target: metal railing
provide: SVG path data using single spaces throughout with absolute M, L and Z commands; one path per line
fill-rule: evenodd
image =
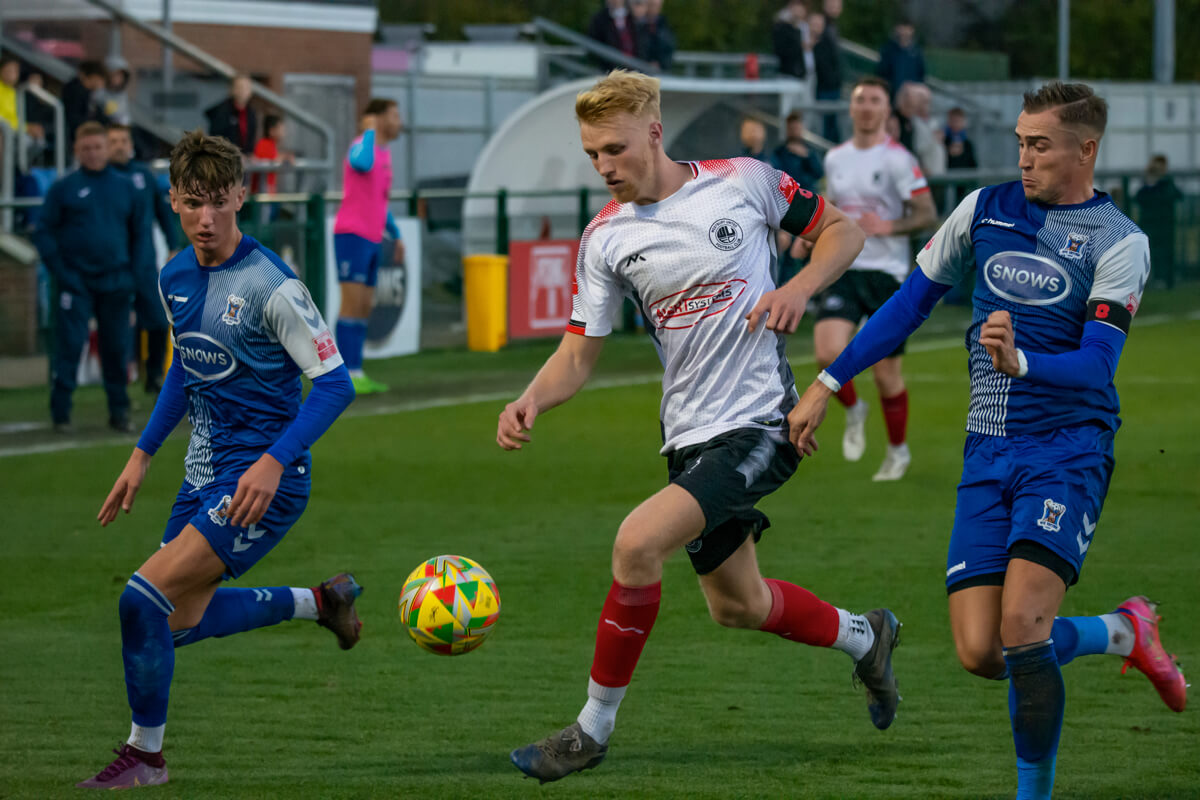
M 157 25 L 139 19 L 109 0 L 85 0 L 89 3 L 105 11 L 115 20 L 127 25 L 149 36 L 164 46 L 178 52 L 209 70 L 227 79 L 231 79 L 239 73 L 234 67 L 218 59 L 207 52 Z M 332 184 L 337 161 L 334 151 L 334 132 L 329 125 L 297 104 L 277 94 L 260 83 L 251 80 L 253 95 L 271 103 L 299 122 L 317 133 L 323 140 L 323 161 Z
M 56 172 L 60 175 L 64 172 L 66 167 L 65 152 L 66 131 L 64 107 L 60 99 L 56 97 L 42 87 L 30 84 L 23 84 L 17 92 L 18 136 L 25 136 L 27 128 L 27 96 L 31 95 L 38 101 L 53 108 L 54 116 L 54 160 Z M 20 165 L 23 172 L 29 169 L 26 147 L 19 147 Z

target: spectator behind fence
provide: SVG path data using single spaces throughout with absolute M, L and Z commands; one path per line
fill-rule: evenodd
M 1138 223 L 1149 239 L 1151 262 L 1154 266 L 1156 274 L 1163 275 L 1169 288 L 1174 288 L 1175 273 L 1176 205 L 1185 198 L 1168 173 L 1168 161 L 1166 155 L 1156 154 L 1150 160 L 1146 168 L 1145 183 L 1136 193 L 1134 198 L 1137 212 Z
M 620 51 L 630 57 L 635 57 L 637 44 L 633 21 L 626 4 L 625 0 L 605 0 L 604 6 L 591 19 L 587 33 L 591 39 Z M 623 66 L 595 55 L 592 59 L 605 71 Z
M 103 117 L 107 122 L 127 126 L 132 123 L 129 92 L 129 85 L 131 74 L 128 63 L 121 56 L 112 56 L 106 59 L 107 77 L 105 85 L 97 94 L 97 104 Z
M 948 170 L 976 169 L 978 165 L 973 144 L 967 134 L 967 116 L 965 110 L 960 107 L 954 107 L 947 113 L 947 121 L 943 131 L 943 141 L 946 148 Z M 961 185 L 953 185 L 950 190 L 949 205 L 956 205 L 963 199 L 970 189 Z
M 739 137 L 742 148 L 740 155 L 769 163 L 769 156 L 766 150 L 766 129 L 764 124 L 758 119 L 751 117 L 744 117 L 741 122 L 739 130 Z
M 7 123 L 10 128 L 15 131 L 19 126 L 17 111 L 16 93 L 20 75 L 20 64 L 14 57 L 4 56 L 0 61 L 0 121 Z
M 77 130 L 73 147 L 80 168 L 55 182 L 47 192 L 33 240 L 44 263 L 57 282 L 51 397 L 50 402 L 52 419 L 56 432 L 70 432 L 72 401 L 81 354 L 88 339 L 88 319 L 94 315 L 98 324 L 100 360 L 111 428 L 123 433 L 135 430 L 129 418 L 126 363 L 130 353 L 130 311 L 136 283 L 135 276 L 140 270 L 153 269 L 153 253 L 148 251 L 150 215 L 144 196 L 130 180 L 108 166 L 107 133 L 101 124 L 88 121 Z
M 938 129 L 932 115 L 932 91 L 924 84 L 907 83 L 901 89 L 899 95 L 899 108 L 903 116 L 908 119 L 912 127 L 912 145 L 910 149 L 917 157 L 927 177 L 936 177 L 944 174 L 946 169 L 946 150 L 942 140 L 942 131 Z
M 635 56 L 648 62 L 657 69 L 664 72 L 670 69 L 676 46 L 676 38 L 665 17 L 661 12 L 663 0 L 631 0 L 630 10 L 634 20 L 635 42 Z
M 89 61 L 80 62 L 76 76 L 63 85 L 61 93 L 68 150 L 73 147 L 74 137 L 81 126 L 88 121 L 104 121 L 96 103 L 96 95 L 104 88 L 106 81 L 106 74 L 103 66 L 98 61 Z
M 815 98 L 820 101 L 840 101 L 842 80 L 841 61 L 837 30 L 837 21 L 841 13 L 841 0 L 826 0 L 823 13 L 809 14 L 809 36 L 813 41 L 812 51 L 815 67 Z M 840 143 L 841 139 L 837 113 L 827 113 L 822 116 L 822 136 L 834 144 Z
M 823 155 L 807 143 L 804 138 L 805 130 L 802 111 L 792 110 L 786 118 L 785 141 L 773 150 L 770 161 L 775 168 L 787 173 L 804 188 L 816 193 L 818 189 L 818 184 L 824 175 Z
M 209 123 L 209 135 L 224 137 L 236 145 L 244 155 L 252 155 L 257 139 L 257 114 L 249 104 L 253 91 L 250 76 L 238 73 L 231 81 L 229 97 L 209 108 L 205 113 Z
M 894 25 L 892 37 L 880 48 L 880 59 L 876 73 L 890 84 L 892 92 L 891 102 L 896 106 L 898 90 L 907 82 L 923 83 L 925 79 L 925 63 L 922 51 L 916 42 L 915 28 L 911 22 L 903 18 Z
M 773 51 L 779 61 L 779 74 L 805 79 L 808 74 L 806 66 L 804 42 L 808 31 L 806 23 L 807 8 L 803 0 L 791 0 L 776 14 L 772 29 Z
M 253 155 L 257 161 L 279 164 L 284 163 L 294 163 L 295 159 L 294 154 L 279 149 L 286 137 L 287 125 L 283 117 L 275 114 L 267 114 L 264 119 L 263 136 L 256 144 Z M 278 193 L 278 172 L 256 173 L 251 180 L 251 191 L 256 193 L 262 191 L 264 185 L 267 192 L 273 194 Z
M 135 266 L 136 283 L 134 301 L 138 330 L 145 331 L 147 339 L 146 358 L 143 374 L 146 394 L 156 394 L 161 390 L 168 342 L 168 323 L 158 289 L 158 260 L 153 258 L 145 264 Z M 134 160 L 134 148 L 131 128 L 126 125 L 110 124 L 107 132 L 109 166 L 132 181 L 136 190 L 142 194 L 145 207 L 162 232 L 168 249 L 172 254 L 177 250 L 176 219 L 171 209 L 167 193 L 160 187 L 154 174 L 146 164 Z M 144 226 L 144 234 L 149 240 L 144 245 L 147 251 L 153 255 L 155 251 L 152 236 L 152 223 Z
M 960 107 L 953 107 L 947 114 L 947 119 L 943 134 L 943 139 L 947 153 L 947 168 L 952 169 L 973 169 L 978 167 L 973 144 L 967 133 L 968 120 L 965 110 Z

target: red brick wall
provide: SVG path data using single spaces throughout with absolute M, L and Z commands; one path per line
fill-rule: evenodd
M 239 27 L 223 25 L 178 23 L 172 26 L 175 34 L 240 71 L 247 72 L 276 92 L 283 93 L 283 75 L 292 73 L 349 75 L 355 79 L 357 108 L 362 108 L 370 97 L 372 34 L 287 28 Z M 122 29 L 122 52 L 134 71 L 142 67 L 155 69 L 162 66 L 162 49 L 156 40 L 125 25 Z M 82 42 L 88 55 L 102 60 L 109 50 L 110 22 L 85 23 L 82 30 Z M 174 68 L 178 71 L 205 71 L 185 56 L 175 53 Z

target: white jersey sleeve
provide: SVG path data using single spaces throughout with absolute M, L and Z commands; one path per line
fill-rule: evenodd
M 600 338 L 612 332 L 612 321 L 624 299 L 624 291 L 621 282 L 606 260 L 604 235 L 599 235 L 607 221 L 620 207 L 611 202 L 589 225 L 581 239 L 572 291 L 572 312 L 567 327 L 567 332 Z
M 789 175 L 757 159 L 741 157 L 730 160 L 739 176 L 752 205 L 764 214 L 767 225 L 774 230 L 785 229 L 796 234 L 807 233 L 819 219 L 824 209 L 824 199 L 803 188 Z
M 1106 301 L 1124 306 L 1131 315 L 1135 314 L 1149 276 L 1151 264 L 1148 237 L 1139 230 L 1130 234 L 1105 251 L 1096 264 L 1094 279 L 1088 301 Z
M 282 283 L 270 296 L 264 309 L 265 328 L 276 338 L 303 373 L 311 379 L 327 374 L 343 364 L 343 360 L 334 342 L 333 336 L 303 283 L 297 279 L 291 278 Z
M 971 236 L 971 228 L 980 191 L 976 190 L 963 199 L 934 235 L 917 255 L 916 261 L 926 277 L 935 282 L 952 286 L 957 284 L 976 268 L 975 251 Z
M 906 149 L 895 147 L 888 149 L 888 168 L 893 184 L 902 200 L 907 201 L 917 194 L 929 191 L 928 183 L 915 156 Z

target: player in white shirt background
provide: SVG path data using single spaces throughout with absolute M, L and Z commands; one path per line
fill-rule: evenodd
M 629 513 L 617 531 L 612 560 L 613 582 L 601 613 L 586 703 L 573 725 L 512 753 L 512 761 L 523 773 L 546 782 L 598 765 L 605 757 L 619 706 L 658 613 L 664 560 L 681 547 L 687 550 L 714 620 L 723 626 L 764 630 L 801 643 L 844 650 L 855 660 L 855 675 L 865 684 L 871 721 L 881 730 L 892 723 L 899 698 L 890 660 L 899 625 L 891 611 L 881 608 L 859 615 L 837 608 L 797 585 L 761 577 L 754 545 L 770 522 L 753 506 L 788 480 L 800 461 L 787 442 L 786 415 L 796 399 L 794 380 L 784 353 L 784 334 L 794 331 L 810 298 L 844 271 L 862 247 L 863 233 L 844 214 L 769 165 L 747 158 L 687 163 L 673 162 L 664 150 L 657 79 L 617 70 L 576 98 L 583 147 L 614 198 L 585 229 L 578 258 L 572 317 L 561 344 L 521 396 L 500 413 L 497 441 L 506 451 L 523 447 L 538 415 L 570 399 L 586 382 L 626 294 L 640 304 L 664 365 L 661 422 L 670 483 Z M 780 289 L 770 278 L 776 231 L 781 228 L 814 243 L 810 265 Z
M 852 91 L 849 110 L 853 128 L 852 138 L 826 154 L 827 195 L 831 201 L 857 222 L 869 238 L 850 269 L 819 297 L 814 336 L 816 362 L 823 368 L 832 363 L 849 342 L 863 318 L 872 315 L 890 298 L 906 277 L 912 260 L 909 239 L 911 233 L 933 227 L 937 214 L 927 183 L 914 156 L 888 135 L 884 126 L 891 113 L 888 83 L 871 75 L 858 80 Z M 872 367 L 890 442 L 885 458 L 873 480 L 897 480 L 904 476 L 911 460 L 906 440 L 908 412 L 908 395 L 901 370 L 904 342 Z M 847 410 L 842 453 L 847 460 L 858 461 L 865 452 L 865 424 L 869 405 L 859 397 L 852 381 L 843 386 L 837 397 Z

